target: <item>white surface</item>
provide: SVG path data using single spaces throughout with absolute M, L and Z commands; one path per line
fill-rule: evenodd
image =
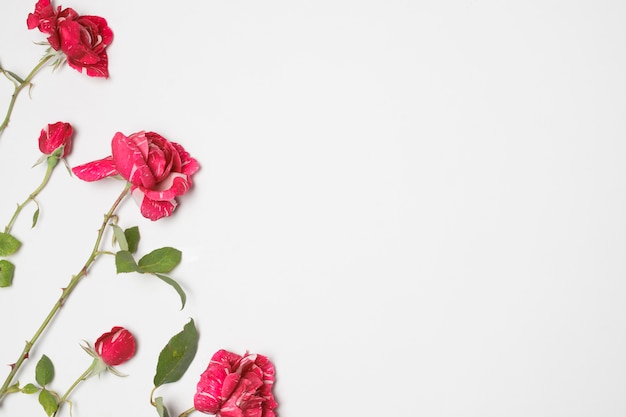
M 78 346 L 119 323 L 137 333 L 138 356 L 119 369 L 131 375 L 123 380 L 107 375 L 76 390 L 74 416 L 156 415 L 148 401 L 156 358 L 164 343 L 193 316 L 201 333 L 199 354 L 181 382 L 159 389 L 174 416 L 191 406 L 198 377 L 217 348 L 268 355 L 277 367 L 276 393 L 280 417 L 347 416 L 604 416 L 626 416 L 626 305 L 626 152 L 625 3 L 614 1 L 251 1 L 165 2 L 98 0 L 61 4 L 82 13 L 105 16 L 116 36 L 109 49 L 111 79 L 93 80 L 67 67 L 38 74 L 31 95 L 19 99 L 11 126 L 0 139 L 0 223 L 6 224 L 15 204 L 37 185 L 44 168 L 28 168 L 39 157 L 35 139 L 45 123 L 63 120 L 75 124 L 75 149 L 68 159 L 72 166 L 108 155 L 113 133 L 152 130 L 182 144 L 202 164 L 193 188 L 172 218 L 153 223 L 141 218 L 132 200 L 121 209 L 120 225 L 141 227 L 143 253 L 166 244 L 183 250 L 183 262 L 174 274 L 190 295 L 188 306 L 179 312 L 176 293 L 160 282 L 133 275 L 115 276 L 112 259 L 101 259 L 71 298 L 33 356 L 49 355 L 58 367 L 54 387 L 62 392 L 90 362 Z M 64 286 L 85 260 L 102 216 L 120 190 L 116 181 L 85 184 L 59 170 L 41 197 L 42 213 L 38 227 L 29 230 L 29 209 L 14 230 L 23 241 L 14 287 L 0 291 L 0 363 L 12 363 Z M 0 15 L 0 63 L 23 75 L 40 59 L 42 33 L 26 30 L 25 21 L 35 2 L 6 2 Z M 0 416 L 44 415 L 35 399 L 12 395 L 0 409 Z M 18 379 L 31 381 L 35 361 L 30 361 Z M 2 103 L 8 103 L 8 82 L 1 81 Z

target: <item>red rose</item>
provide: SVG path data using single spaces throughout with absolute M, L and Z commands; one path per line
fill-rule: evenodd
M 53 124 L 48 124 L 47 128 L 42 129 L 39 139 L 39 148 L 42 153 L 49 155 L 61 146 L 64 146 L 62 157 L 67 156 L 71 150 L 72 143 L 71 138 L 73 131 L 71 124 L 63 122 L 57 122 Z
M 170 216 L 177 206 L 176 197 L 184 195 L 191 187 L 192 183 L 191 176 L 200 169 L 197 161 L 189 155 L 181 145 L 169 141 L 155 132 L 141 132 L 132 134 L 128 137 L 121 133 L 116 133 L 112 141 L 112 156 L 95 161 L 71 169 L 77 177 L 86 181 L 94 181 L 118 174 L 132 184 L 131 191 L 139 205 L 143 216 L 152 220 L 157 220 L 163 217 Z
M 219 417 L 275 417 L 274 409 L 278 406 L 272 394 L 275 371 L 273 365 L 265 356 L 246 353 L 243 357 L 231 352 L 220 350 L 214 354 L 206 370 L 201 376 L 194 399 L 194 408 L 199 411 L 205 413 L 215 414 Z
M 61 51 L 65 54 L 68 64 L 73 68 L 81 72 L 85 71 L 87 75 L 97 77 L 108 77 L 108 57 L 105 49 L 113 41 L 113 33 L 104 18 L 96 16 L 81 16 L 69 7 L 62 10 L 60 6 L 55 10 L 51 5 L 49 0 L 39 0 L 35 7 L 35 11 L 28 16 L 27 25 L 29 29 L 38 28 L 41 32 L 49 35 L 48 42 L 54 50 Z
M 134 336 L 127 330 L 121 327 L 113 327 L 111 331 L 103 334 L 97 340 L 94 347 L 97 354 L 107 366 L 112 366 L 119 365 L 129 360 L 134 355 L 136 345 Z

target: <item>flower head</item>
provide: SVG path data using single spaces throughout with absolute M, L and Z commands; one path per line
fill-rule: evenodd
M 197 392 L 194 397 L 194 408 L 202 413 L 216 414 L 222 417 L 275 417 L 274 409 L 278 406 L 271 391 L 275 378 L 275 372 L 273 364 L 265 356 L 247 353 L 243 356 L 224 350 L 220 350 L 214 354 L 208 366 L 197 385 Z
M 62 146 L 64 147 L 61 157 L 67 156 L 71 150 L 72 143 L 71 139 L 73 132 L 71 124 L 64 122 L 57 122 L 53 124 L 48 124 L 46 128 L 42 129 L 40 135 L 38 142 L 40 151 L 44 154 L 49 155 Z
M 136 347 L 135 339 L 131 332 L 122 327 L 116 326 L 111 329 L 111 331 L 103 334 L 96 340 L 94 347 L 95 352 L 102 360 L 106 365 L 111 366 L 119 365 L 129 360 L 134 355 Z
M 96 181 L 109 176 L 119 175 L 131 184 L 131 193 L 139 205 L 143 216 L 152 220 L 157 220 L 172 214 L 177 205 L 176 197 L 184 195 L 192 186 L 192 175 L 200 169 L 197 161 L 189 155 L 181 145 L 169 141 L 157 133 L 140 131 L 127 136 L 121 133 L 116 133 L 112 140 L 112 155 L 105 158 L 74 167 L 72 171 L 79 178 L 85 181 Z
M 88 76 L 108 78 L 108 58 L 106 50 L 113 40 L 113 33 L 104 18 L 97 16 L 86 16 L 80 15 L 74 10 L 70 8 L 62 9 L 59 5 L 56 9 L 50 4 L 50 0 L 40 0 L 36 3 L 34 12 L 29 14 L 27 20 L 27 28 L 32 29 L 37 28 L 43 33 L 49 35 L 47 39 L 51 47 L 56 51 L 61 51 L 65 56 L 69 65 L 80 72 L 85 72 Z

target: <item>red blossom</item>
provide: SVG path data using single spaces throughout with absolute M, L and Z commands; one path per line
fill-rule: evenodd
M 177 205 L 176 197 L 184 195 L 192 186 L 192 175 L 199 170 L 199 164 L 181 145 L 169 141 L 156 133 L 143 131 L 126 136 L 120 132 L 116 133 L 112 141 L 112 155 L 99 160 L 94 161 L 72 168 L 73 173 L 79 178 L 85 181 L 95 181 L 118 174 L 132 184 L 131 192 L 140 207 L 143 216 L 152 220 L 157 220 L 171 215 Z
M 28 29 L 38 28 L 42 33 L 49 35 L 47 39 L 51 47 L 57 51 L 62 51 L 71 67 L 81 72 L 85 72 L 88 76 L 108 78 L 108 56 L 106 50 L 113 40 L 113 33 L 104 18 L 98 16 L 80 15 L 74 10 L 70 8 L 63 9 L 59 6 L 55 10 L 48 0 L 39 0 L 35 6 L 34 12 L 29 14 L 27 20 Z
M 243 356 L 224 350 L 220 350 L 214 354 L 208 366 L 197 385 L 197 391 L 194 397 L 194 408 L 203 413 L 215 414 L 220 417 L 274 417 L 277 405 L 272 392 L 272 388 L 275 378 L 275 370 L 273 365 L 265 356 L 247 353 Z

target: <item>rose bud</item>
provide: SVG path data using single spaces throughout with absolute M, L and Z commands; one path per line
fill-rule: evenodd
M 132 333 L 122 327 L 115 326 L 110 332 L 105 333 L 98 338 L 94 347 L 96 353 L 106 365 L 111 366 L 119 365 L 129 360 L 134 355 L 136 346 L 135 339 Z
M 216 414 L 222 417 L 274 417 L 277 405 L 272 392 L 275 372 L 273 364 L 264 356 L 257 354 L 246 354 L 242 356 L 222 349 L 214 354 L 208 366 L 197 385 L 197 392 L 194 397 L 194 408 L 202 413 Z
M 71 150 L 72 143 L 71 138 L 73 131 L 71 124 L 63 122 L 57 122 L 53 124 L 48 124 L 46 128 L 41 130 L 40 136 L 38 141 L 40 151 L 46 155 L 50 155 L 62 145 L 64 148 L 61 157 L 67 156 Z

